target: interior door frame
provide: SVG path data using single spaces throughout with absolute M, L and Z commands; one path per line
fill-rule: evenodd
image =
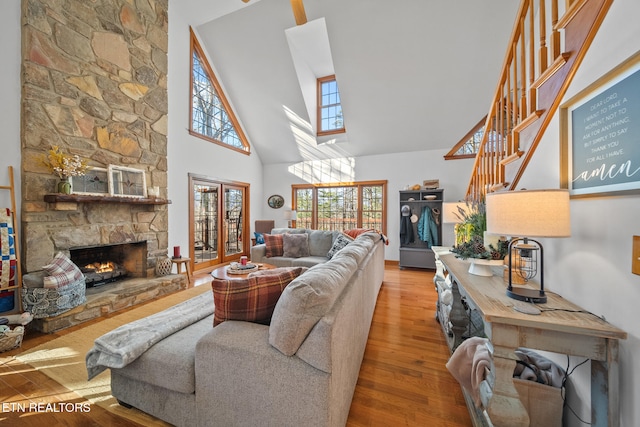
M 248 256 L 250 248 L 249 224 L 250 200 L 250 184 L 244 182 L 220 179 L 198 174 L 188 173 L 189 214 L 188 219 L 189 227 L 189 254 L 192 272 L 213 267 L 239 259 L 243 254 Z M 218 198 L 218 233 L 218 258 L 209 262 L 195 263 L 195 242 L 194 205 L 193 188 L 195 181 L 200 181 L 219 186 L 220 190 Z M 226 254 L 224 237 L 222 231 L 224 228 L 223 223 L 224 219 L 224 201 L 225 187 L 240 188 L 243 190 L 243 207 L 244 211 L 241 222 L 242 226 L 242 251 L 238 253 L 230 255 Z

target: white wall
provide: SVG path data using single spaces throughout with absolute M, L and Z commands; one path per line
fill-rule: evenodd
M 640 380 L 640 358 L 640 335 L 636 313 L 640 304 L 640 276 L 631 273 L 631 244 L 633 235 L 640 235 L 638 216 L 640 209 L 640 195 L 596 197 L 571 200 L 572 237 L 565 239 L 545 239 L 545 286 L 595 314 L 604 316 L 609 322 L 627 332 L 629 337 L 620 346 L 620 402 L 621 427 L 640 426 Z M 634 17 L 640 16 L 640 3 L 636 0 L 616 0 L 607 15 L 564 100 L 566 102 L 640 49 L 640 28 Z M 559 144 L 560 126 L 556 115 L 518 187 L 535 188 L 558 188 L 560 176 Z M 583 419 L 590 420 L 589 394 L 590 369 L 588 363 L 574 373 L 572 383 L 579 391 L 578 396 L 570 396 L 570 404 Z M 573 417 L 569 417 L 568 426 L 582 425 Z M 571 358 L 571 367 L 582 361 L 578 358 Z M 561 357 L 556 359 L 565 367 L 567 358 Z
M 189 224 L 188 211 L 190 192 L 188 185 L 188 174 L 192 173 L 226 181 L 238 181 L 250 184 L 250 209 L 251 229 L 255 219 L 260 219 L 262 195 L 262 166 L 258 153 L 254 152 L 248 156 L 192 136 L 188 134 L 190 93 L 189 80 L 190 67 L 189 36 L 189 24 L 200 21 L 198 8 L 176 1 L 169 1 L 169 69 L 168 82 L 169 104 L 168 145 L 168 197 L 172 202 L 169 206 L 169 247 L 181 246 L 183 257 L 188 253 L 188 230 Z M 232 105 L 234 99 L 228 99 Z
M 0 63 L 0 94 L 2 94 L 2 102 L 0 102 L 0 128 L 2 132 L 0 139 L 0 185 L 9 185 L 8 166 L 13 166 L 17 190 L 16 199 L 20 200 L 20 103 L 20 85 L 21 43 L 20 38 L 21 4 L 20 0 L 9 0 L 2 2 L 2 10 L 0 14 L 0 52 L 2 52 L 2 59 Z M 10 207 L 10 199 L 8 191 L 0 191 L 0 207 Z
M 445 161 L 443 157 L 448 150 L 423 151 L 360 157 L 355 159 L 355 174 L 353 181 L 388 180 L 388 191 L 387 234 L 391 243 L 385 248 L 385 260 L 399 260 L 399 236 L 400 214 L 399 191 L 407 185 L 419 184 L 428 179 L 440 179 L 440 187 L 444 189 L 444 201 L 458 201 L 464 199 L 473 159 Z M 291 184 L 304 184 L 304 181 L 288 172 L 288 164 L 264 165 L 264 184 L 265 198 L 272 194 L 284 195 L 286 208 L 291 207 Z M 285 226 L 284 209 L 272 209 L 266 208 L 263 212 L 266 219 L 276 219 L 276 226 Z M 453 225 L 444 225 L 443 230 L 443 245 L 453 245 Z

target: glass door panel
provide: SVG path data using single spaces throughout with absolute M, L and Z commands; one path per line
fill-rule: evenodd
M 189 228 L 190 257 L 193 263 L 193 272 L 222 263 L 239 260 L 241 255 L 248 255 L 249 247 L 244 236 L 244 230 L 248 229 L 248 220 L 245 216 L 248 199 L 249 185 L 241 183 L 230 183 L 211 180 L 205 177 L 189 174 L 189 183 L 191 194 L 189 209 L 189 215 L 190 219 Z
M 219 203 L 220 185 L 216 184 L 199 181 L 193 181 L 192 189 L 193 191 L 193 203 L 192 228 L 193 232 L 192 239 L 192 246 L 194 265 L 194 270 L 198 269 L 202 267 L 218 263 L 220 258 L 218 237 L 219 231 Z
M 225 185 L 224 190 L 225 200 L 224 198 L 225 221 L 225 256 L 227 261 L 235 258 L 239 258 L 243 251 L 243 218 L 244 192 L 243 188 Z

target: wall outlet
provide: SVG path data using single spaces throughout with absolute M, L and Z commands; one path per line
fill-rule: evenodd
M 632 273 L 635 274 L 640 275 L 640 236 L 633 236 L 632 261 Z

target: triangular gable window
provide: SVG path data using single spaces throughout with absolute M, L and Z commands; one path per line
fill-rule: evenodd
M 484 127 L 486 119 L 486 116 L 476 124 L 453 148 L 444 156 L 445 160 L 450 160 L 466 158 L 475 158 L 479 150 L 481 141 L 484 133 Z
M 239 151 L 246 154 L 250 154 L 250 146 L 213 72 L 195 35 L 191 29 L 191 83 L 192 99 L 190 111 L 190 134 Z

